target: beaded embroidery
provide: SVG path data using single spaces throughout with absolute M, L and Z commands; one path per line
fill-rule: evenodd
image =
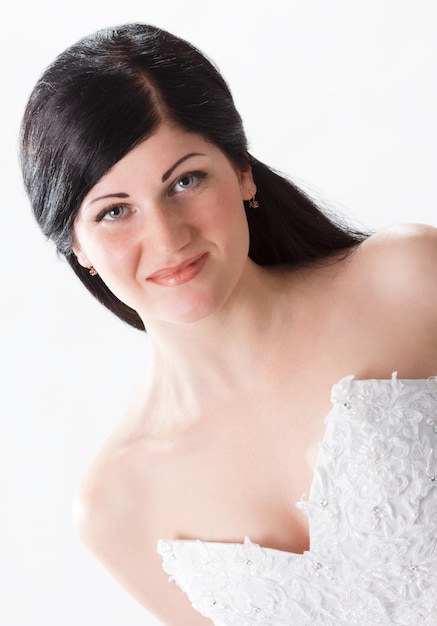
M 357 381 L 351 375 L 333 386 L 332 394 L 333 408 L 327 418 L 327 429 L 321 446 L 309 499 L 296 505 L 309 517 L 311 548 L 302 555 L 261 547 L 246 538 L 243 545 L 194 541 L 160 540 L 158 546 L 165 570 L 188 595 L 195 609 L 212 620 L 215 626 L 301 626 L 305 625 L 344 626 L 359 625 L 436 626 L 437 619 L 437 379 L 400 381 L 396 379 Z

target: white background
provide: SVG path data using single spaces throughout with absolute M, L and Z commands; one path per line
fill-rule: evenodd
M 146 363 L 148 350 L 146 337 L 121 323 L 92 299 L 39 233 L 21 187 L 16 148 L 19 122 L 31 88 L 46 65 L 67 46 L 100 27 L 132 21 L 151 22 L 192 41 L 217 62 L 231 86 L 246 126 L 253 154 L 301 182 L 330 204 L 371 229 L 397 222 L 416 221 L 436 224 L 436 149 L 437 3 L 432 0 L 321 0 L 221 0 L 216 3 L 192 0 L 79 0 L 69 3 L 41 0 L 31 3 L 15 2 L 1 8 L 1 138 L 0 245 L 1 298 L 0 491 L 0 623 L 9 626 L 116 626 L 151 626 L 157 622 L 125 594 L 77 540 L 71 522 L 71 503 L 78 481 L 98 447 L 114 425 Z

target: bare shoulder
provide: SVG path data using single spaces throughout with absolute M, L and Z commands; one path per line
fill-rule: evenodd
M 108 536 L 116 531 L 117 526 L 129 512 L 129 492 L 133 485 L 129 479 L 132 472 L 128 451 L 113 445 L 108 442 L 98 454 L 82 479 L 75 497 L 74 513 L 76 528 L 82 540 L 94 552 L 105 551 Z
M 344 295 L 363 339 L 360 348 L 374 363 L 378 359 L 394 371 L 401 363 L 408 377 L 421 377 L 434 374 L 437 370 L 437 229 L 430 226 L 420 225 L 403 225 L 388 228 L 370 237 L 358 246 L 345 265 Z
M 144 574 L 148 573 L 148 565 L 153 557 L 153 551 L 151 527 L 153 522 L 146 513 L 149 504 L 146 466 L 148 462 L 143 463 L 141 492 L 138 488 L 138 474 L 135 470 L 135 452 L 126 447 L 116 445 L 112 442 L 107 442 L 87 471 L 80 484 L 74 501 L 74 520 L 77 532 L 82 541 L 104 566 L 114 574 L 129 589 L 129 577 L 128 570 L 134 571 L 136 567 L 134 555 L 127 539 L 129 537 L 136 542 L 136 550 L 142 554 Z M 143 529 L 139 535 L 137 529 L 140 524 Z M 140 499 L 143 504 L 138 506 Z
M 131 595 L 164 623 L 170 625 L 182 623 L 178 620 L 182 616 L 183 622 L 201 626 L 210 622 L 195 614 L 187 598 L 174 584 L 170 585 L 167 576 L 163 570 L 161 558 L 157 553 L 157 540 L 171 535 L 171 521 L 174 513 L 168 508 L 168 499 L 161 496 L 164 489 L 163 481 L 159 480 L 160 463 L 155 461 L 160 456 L 147 441 L 128 442 L 120 441 L 117 437 L 107 443 L 94 461 L 81 482 L 74 502 L 74 518 L 78 534 L 87 547 L 102 564 Z
M 368 254 L 384 254 L 391 253 L 397 255 L 401 255 L 411 259 L 420 259 L 431 253 L 437 256 L 437 228 L 431 225 L 410 223 L 412 224 L 401 224 L 388 227 L 381 230 L 369 237 L 362 245 Z
M 370 280 L 372 285 L 394 305 L 401 302 L 408 308 L 403 313 L 408 313 L 409 303 L 414 311 L 418 305 L 424 312 L 428 310 L 431 321 L 437 322 L 437 229 L 431 226 L 418 224 L 406 224 L 387 228 L 373 235 L 360 245 L 356 258 L 357 272 Z

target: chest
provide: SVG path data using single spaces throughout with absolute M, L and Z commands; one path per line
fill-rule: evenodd
M 316 623 L 330 624 L 375 623 L 413 624 L 418 616 L 431 619 L 437 609 L 435 590 L 437 565 L 435 548 L 437 490 L 435 485 L 437 465 L 435 418 L 437 407 L 437 386 L 435 381 L 353 381 L 346 379 L 334 389 L 335 406 L 330 414 L 310 496 L 306 506 L 311 528 L 311 549 L 303 555 L 277 551 L 253 543 L 250 539 L 234 544 L 203 542 L 161 542 L 160 548 L 165 567 L 205 615 L 211 616 L 216 624 L 293 623 L 305 624 Z M 194 573 L 199 575 L 195 585 L 191 585 Z
M 173 510 L 171 536 L 178 538 L 201 538 L 213 541 L 242 541 L 247 534 L 259 543 L 280 549 L 301 552 L 307 549 L 309 540 L 307 519 L 295 504 L 309 495 L 319 451 L 319 445 L 325 433 L 325 418 L 331 407 L 329 389 L 324 394 L 294 393 L 287 403 L 288 393 L 282 393 L 281 401 L 268 399 L 264 402 L 235 406 L 235 413 L 221 414 L 221 419 L 212 419 L 194 431 L 160 469 L 159 480 L 165 482 L 162 510 Z

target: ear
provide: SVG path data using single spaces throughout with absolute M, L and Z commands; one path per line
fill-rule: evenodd
M 84 253 L 82 249 L 79 244 L 75 241 L 74 240 L 72 247 L 72 249 L 80 265 L 88 269 L 92 266 L 92 264 Z
M 257 189 L 256 185 L 253 179 L 252 169 L 249 163 L 247 163 L 239 170 L 240 186 L 243 200 L 250 200 L 255 196 Z

